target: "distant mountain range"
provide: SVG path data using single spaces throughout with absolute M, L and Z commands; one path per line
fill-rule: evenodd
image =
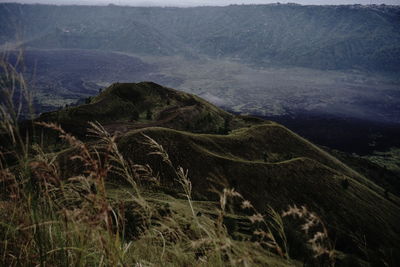
M 0 45 L 19 43 L 29 47 L 40 48 L 66 48 L 95 49 L 128 52 L 147 55 L 182 55 L 189 57 L 204 55 L 214 58 L 229 58 L 261 66 L 297 66 L 320 69 L 358 69 L 378 71 L 400 71 L 400 7 L 392 6 L 311 6 L 289 5 L 238 5 L 222 7 L 169 8 L 149 7 L 95 6 L 62 6 L 40 5 L 0 4 Z

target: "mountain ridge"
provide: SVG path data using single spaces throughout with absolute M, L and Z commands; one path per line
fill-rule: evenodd
M 359 68 L 374 71 L 398 71 L 400 66 L 399 50 L 400 44 L 400 32 L 396 26 L 400 21 L 400 7 L 370 6 L 366 7 L 348 6 L 246 5 L 242 6 L 178 8 L 104 6 L 100 7 L 87 6 L 83 7 L 65 6 L 2 4 L 0 10 L 2 17 L 2 24 L 6 25 L 0 35 L 0 44 L 16 41 L 21 41 L 30 47 L 96 49 L 116 51 L 132 52 L 140 54 L 167 55 L 179 54 L 191 57 L 201 54 L 215 58 L 232 58 L 261 66 L 279 65 L 284 66 L 299 66 L 320 69 L 348 69 Z M 15 35 L 22 30 L 18 35 L 27 35 L 21 40 L 16 40 Z M 15 23 L 20 25 L 19 29 L 14 27 Z
M 67 121 L 79 117 L 81 113 L 71 112 L 71 110 L 87 110 L 105 100 L 122 97 L 139 105 L 150 102 L 149 98 L 154 99 L 154 103 L 160 103 L 159 97 L 164 104 L 160 106 L 152 106 L 152 118 L 146 117 L 147 109 L 137 109 L 143 113 L 131 126 L 128 117 L 122 113 L 120 120 L 103 120 L 103 127 L 117 134 L 116 142 L 122 154 L 127 160 L 140 164 L 147 164 L 157 173 L 162 174 L 160 183 L 167 192 L 173 192 L 177 186 L 174 176 L 174 170 L 157 155 L 152 155 L 152 149 L 145 144 L 147 136 L 158 142 L 169 155 L 169 160 L 186 170 L 193 186 L 193 198 L 198 201 L 217 201 L 216 196 L 208 190 L 214 186 L 223 186 L 227 188 L 234 188 L 262 212 L 266 211 L 266 203 L 276 209 L 283 209 L 289 205 L 304 205 L 320 214 L 327 222 L 329 229 L 337 242 L 337 249 L 346 253 L 358 253 L 352 235 L 361 233 L 367 236 L 370 248 L 395 249 L 400 240 L 398 223 L 400 211 L 398 196 L 392 195 L 389 199 L 385 197 L 385 190 L 364 177 L 333 156 L 282 126 L 276 123 L 255 118 L 230 115 L 229 131 L 221 133 L 206 125 L 217 123 L 212 118 L 227 115 L 227 113 L 196 97 L 149 82 L 136 83 L 117 83 L 104 90 L 88 104 L 42 115 L 38 120 L 53 121 L 63 125 L 65 116 L 55 116 L 58 113 L 71 116 Z M 68 159 L 73 151 L 68 150 L 59 152 L 58 159 L 64 172 L 63 176 L 68 177 L 80 172 L 82 166 Z M 196 109 L 186 109 L 186 106 L 206 105 L 203 111 L 213 114 L 210 119 L 195 127 L 206 127 L 199 131 L 185 125 L 188 121 L 193 122 L 199 114 Z M 177 121 L 172 120 L 165 124 L 158 115 L 169 109 L 168 100 L 170 104 L 179 107 L 177 113 L 188 113 Z M 82 125 L 86 125 L 86 119 L 76 121 Z M 103 110 L 107 113 L 107 105 L 101 104 Z M 115 127 L 117 123 L 127 127 Z M 94 142 L 89 137 L 88 142 Z

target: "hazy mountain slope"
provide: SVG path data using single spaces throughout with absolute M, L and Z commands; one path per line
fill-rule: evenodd
M 113 51 L 118 51 L 131 52 L 155 55 L 170 55 L 177 52 L 176 45 L 171 40 L 156 29 L 136 21 L 127 21 L 123 28 L 118 28 L 110 31 L 106 29 L 109 22 L 105 22 L 104 25 L 95 25 L 86 27 L 81 24 L 73 24 L 66 28 L 61 29 L 57 28 L 46 35 L 42 37 L 34 39 L 26 45 L 41 48 L 61 48 L 94 49 Z M 99 26 L 103 28 L 98 29 Z
M 232 6 L 224 8 L 205 8 L 201 10 L 192 10 L 194 19 L 198 23 L 193 26 L 189 24 L 181 24 L 188 27 L 182 31 L 186 34 L 193 30 L 189 40 L 201 50 L 211 55 L 236 57 L 254 62 L 295 65 L 326 69 L 343 69 L 360 66 L 376 68 L 374 60 L 378 58 L 391 61 L 393 65 L 385 67 L 389 69 L 399 64 L 398 55 L 394 52 L 399 43 L 399 31 L 397 25 L 400 21 L 398 9 L 365 8 L 344 6 L 330 7 L 317 6 L 273 5 L 265 6 Z M 389 56 L 383 53 L 394 55 L 396 59 L 389 60 Z M 206 19 L 201 20 L 205 15 Z
M 29 46 L 45 48 L 80 48 L 113 50 L 153 55 L 190 54 L 204 54 L 214 57 L 232 57 L 248 62 L 267 66 L 274 65 L 290 65 L 324 69 L 340 69 L 359 68 L 384 71 L 399 71 L 400 61 L 399 55 L 400 33 L 398 25 L 400 21 L 400 12 L 398 7 L 379 6 L 316 6 L 276 5 L 181 8 L 144 8 L 111 6 L 103 7 L 54 6 L 2 4 L 0 8 L 1 19 L 8 25 L 0 33 L 2 43 L 15 40 L 16 33 L 23 32 L 22 39 Z
M 67 48 L 90 49 L 100 49 L 112 51 L 120 51 L 153 54 L 153 55 L 170 54 L 176 52 L 177 45 L 175 44 L 172 36 L 166 36 L 157 29 L 132 17 L 133 14 L 124 13 L 125 8 L 116 10 L 112 8 L 102 7 L 58 6 L 6 4 L 0 6 L 0 14 L 2 14 L 8 29 L 5 33 L 4 39 L 24 42 L 29 46 L 40 48 Z

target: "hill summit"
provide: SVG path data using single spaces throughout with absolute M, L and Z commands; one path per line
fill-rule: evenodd
M 106 129 L 113 131 L 125 132 L 129 130 L 154 126 L 158 126 L 194 132 L 213 133 L 222 133 L 227 131 L 231 123 L 235 125 L 245 121 L 233 120 L 234 116 L 222 110 L 194 95 L 184 93 L 173 89 L 167 88 L 151 82 L 142 82 L 140 83 L 117 83 L 112 85 L 95 97 L 87 100 L 87 104 L 69 108 L 59 111 L 43 114 L 39 119 L 48 121 L 57 120 L 78 134 L 81 129 L 79 126 L 86 125 L 86 121 L 97 121 L 105 125 Z M 75 127 L 78 126 L 79 130 Z

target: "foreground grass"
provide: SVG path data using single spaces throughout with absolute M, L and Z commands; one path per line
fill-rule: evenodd
M 218 192 L 220 202 L 197 202 L 192 200 L 192 187 L 187 171 L 173 165 L 164 149 L 154 140 L 146 136 L 149 145 L 153 150 L 152 154 L 159 155 L 174 170 L 181 197 L 178 198 L 162 193 L 159 176 L 153 174 L 149 165 L 137 165 L 125 160 L 119 151 L 114 137 L 110 135 L 98 124 L 91 124 L 91 132 L 99 140 L 88 145 L 70 135 L 54 124 L 42 124 L 59 132 L 61 138 L 74 148 L 75 153 L 69 159 L 81 161 L 84 167 L 79 174 L 62 180 L 56 154 L 44 153 L 40 146 L 33 144 L 29 156 L 18 157 L 18 164 L 11 167 L 2 164 L 1 175 L 3 188 L 0 209 L 1 261 L 8 266 L 38 265 L 43 266 L 93 266 L 162 266 L 166 265 L 175 266 L 230 266 L 245 265 L 280 266 L 297 265 L 290 259 L 281 215 L 273 211 L 263 215 L 257 212 L 249 202 L 233 189 L 223 189 Z M 327 265 L 333 265 L 333 251 L 325 230 L 314 230 L 314 241 L 310 247 L 315 259 Z M 320 220 L 306 210 L 293 207 L 285 214 L 307 218 L 310 228 L 325 229 Z M 248 222 L 250 234 L 235 235 L 232 225 L 241 220 Z M 234 214 L 230 205 L 234 200 L 240 204 L 242 212 Z M 112 186 L 110 177 L 123 182 Z
M 2 265 L 7 266 L 201 266 L 292 266 L 299 263 L 291 259 L 282 217 L 293 216 L 305 220 L 302 228 L 309 237 L 303 241 L 308 250 L 308 260 L 316 265 L 334 265 L 335 253 L 322 220 L 304 208 L 291 207 L 284 213 L 280 214 L 271 209 L 263 214 L 259 213 L 248 200 L 232 188 L 213 188 L 220 201 L 192 201 L 192 184 L 187 171 L 173 163 L 162 146 L 153 139 L 145 135 L 146 144 L 151 148 L 150 154 L 159 156 L 171 169 L 176 187 L 174 196 L 166 194 L 162 184 L 163 173 L 155 174 L 150 166 L 145 164 L 140 165 L 124 158 L 118 147 L 115 136 L 111 135 L 98 123 L 91 123 L 90 134 L 95 139 L 89 143 L 84 143 L 55 124 L 39 123 L 44 127 L 55 131 L 61 140 L 71 151 L 67 160 L 79 162 L 80 170 L 64 178 L 65 171 L 59 162 L 58 153 L 48 148 L 35 134 L 23 136 L 19 128 L 20 108 L 12 106 L 15 91 L 22 92 L 24 97 L 29 96 L 22 78 L 12 66 L 2 66 L 12 89 L 5 92 L 6 101 L 0 103 L 0 137 L 9 139 L 10 149 L 1 147 L 0 156 L 0 256 Z

